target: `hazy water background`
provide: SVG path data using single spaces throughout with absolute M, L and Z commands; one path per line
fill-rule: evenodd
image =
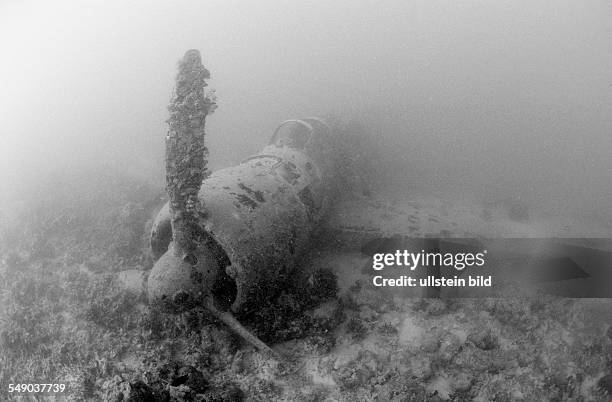
M 200 48 L 219 98 L 219 110 L 208 120 L 208 139 L 212 168 L 232 165 L 261 148 L 278 122 L 290 118 L 334 112 L 364 121 L 384 149 L 383 156 L 394 164 L 391 186 L 418 185 L 452 194 L 473 193 L 484 196 L 515 197 L 550 208 L 570 207 L 575 211 L 594 211 L 609 217 L 612 188 L 612 3 L 605 1 L 300 1 L 187 1 L 165 2 L 53 1 L 0 1 L 0 200 L 27 199 L 29 192 L 65 171 L 116 169 L 163 185 L 163 146 L 166 112 L 178 60 L 187 48 Z

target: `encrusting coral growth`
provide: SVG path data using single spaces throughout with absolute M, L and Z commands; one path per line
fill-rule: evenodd
M 210 73 L 203 65 L 199 51 L 193 49 L 186 52 L 179 64 L 179 71 L 176 77 L 176 87 L 168 109 L 170 113 L 168 134 L 166 138 L 166 181 L 170 204 L 175 252 L 183 253 L 182 257 L 189 256 L 197 247 L 196 233 L 197 215 L 201 210 L 198 198 L 198 194 L 202 181 L 207 175 L 207 160 L 208 150 L 204 144 L 206 117 L 216 109 L 216 100 L 214 94 L 204 91 L 207 86 L 206 79 L 210 78 Z

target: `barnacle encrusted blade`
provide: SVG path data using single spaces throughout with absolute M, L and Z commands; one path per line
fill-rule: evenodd
M 216 109 L 215 95 L 205 91 L 210 74 L 202 64 L 200 52 L 196 50 L 188 50 L 180 62 L 174 92 L 168 109 L 170 113 L 168 121 L 169 129 L 166 141 L 166 184 L 169 197 L 169 208 L 173 237 L 168 252 L 157 261 L 149 277 L 148 292 L 150 301 L 168 311 L 179 312 L 186 308 L 191 308 L 198 303 L 204 303 L 205 308 L 247 341 L 257 348 L 271 354 L 272 350 L 240 324 L 230 313 L 217 308 L 215 298 L 206 287 L 203 278 L 212 279 L 219 268 L 206 247 L 201 247 L 207 235 L 202 229 L 200 223 L 206 207 L 201 205 L 198 196 L 203 180 L 208 176 L 207 161 L 208 151 L 204 143 L 206 117 Z
M 166 139 L 166 182 L 170 203 L 174 248 L 179 257 L 187 258 L 197 249 L 198 213 L 202 212 L 203 206 L 199 205 L 198 195 L 203 179 L 208 175 L 207 166 L 208 151 L 204 142 L 206 117 L 214 111 L 216 104 L 214 93 L 207 93 L 205 89 L 210 73 L 202 64 L 201 56 L 198 50 L 188 50 L 178 64 L 179 70 L 175 80 L 175 89 L 168 109 L 171 115 L 168 120 L 169 130 Z

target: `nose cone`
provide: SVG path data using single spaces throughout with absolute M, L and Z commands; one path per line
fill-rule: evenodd
M 171 244 L 168 250 L 155 264 L 148 278 L 148 297 L 150 305 L 163 311 L 171 313 L 180 313 L 193 308 L 200 304 L 205 296 L 210 295 L 210 288 L 213 284 L 219 269 L 217 261 L 208 250 L 202 250 L 189 258 L 184 259 L 177 256 Z

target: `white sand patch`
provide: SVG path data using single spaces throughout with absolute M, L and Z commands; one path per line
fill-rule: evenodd
M 417 347 L 422 344 L 422 340 L 426 334 L 426 329 L 414 318 L 416 317 L 407 316 L 404 320 L 401 327 L 399 335 L 399 342 L 404 345 L 410 346 Z
M 437 395 L 446 400 L 452 392 L 452 387 L 449 379 L 444 377 L 438 377 L 440 376 L 434 378 L 427 384 L 426 388 L 429 394 L 432 394 L 437 391 Z

